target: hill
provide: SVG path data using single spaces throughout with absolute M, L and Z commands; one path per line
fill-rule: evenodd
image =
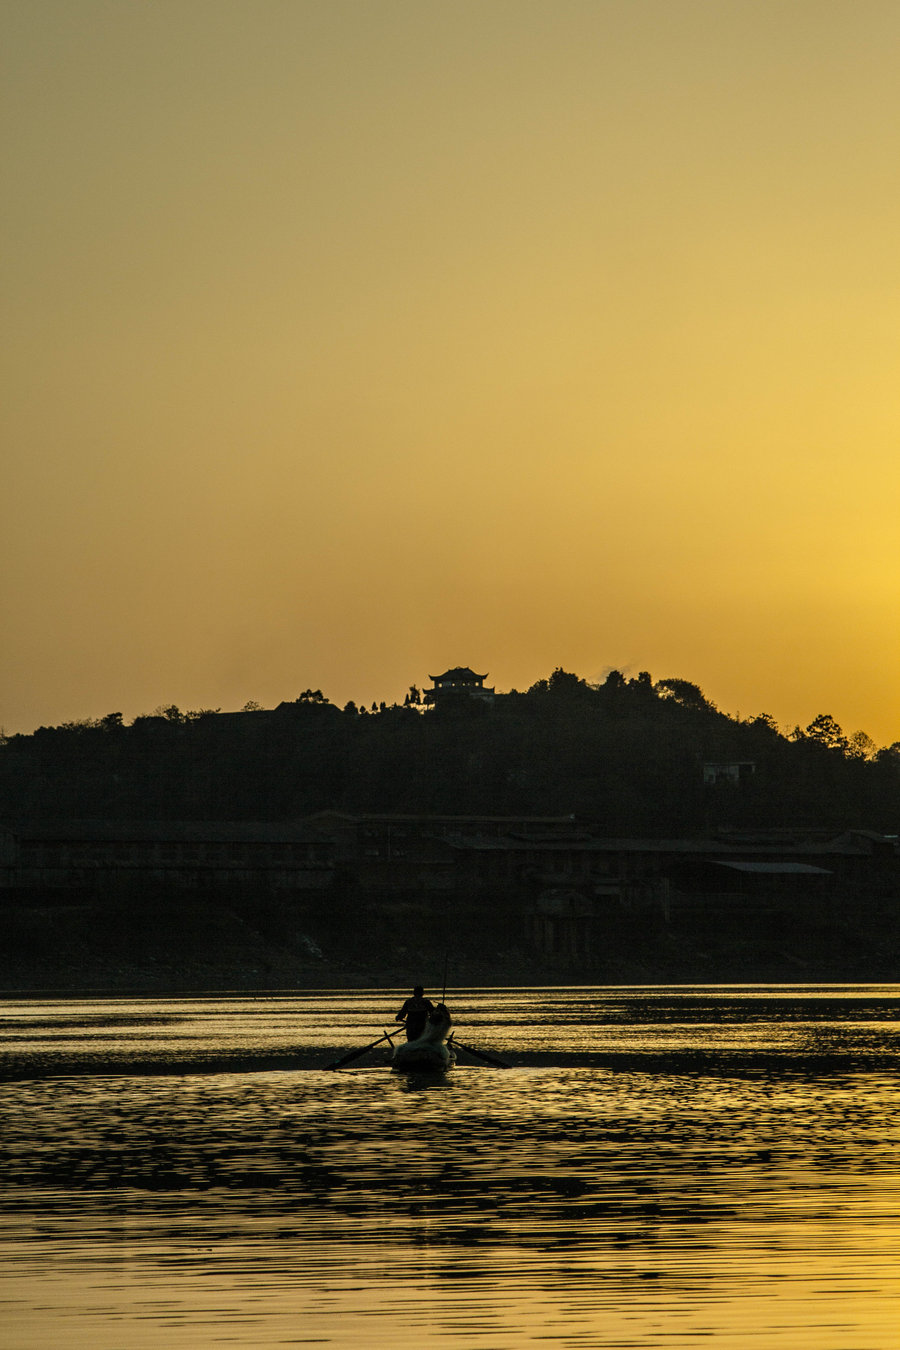
M 861 732 L 848 738 L 828 714 L 785 736 L 766 714 L 742 720 L 720 712 L 694 684 L 677 678 L 653 682 L 647 673 L 627 681 L 615 671 L 598 687 L 559 669 L 524 693 L 499 694 L 492 702 L 448 695 L 425 713 L 416 703 L 364 711 L 351 704 L 341 711 L 315 690 L 272 710 L 183 713 L 173 707 L 125 724 L 119 714 L 13 736 L 0 745 L 0 817 L 9 820 L 51 818 L 225 820 L 287 820 L 322 810 L 556 815 L 573 814 L 599 822 L 607 834 L 654 836 L 691 835 L 719 828 L 867 828 L 895 833 L 900 822 L 900 745 L 878 750 Z

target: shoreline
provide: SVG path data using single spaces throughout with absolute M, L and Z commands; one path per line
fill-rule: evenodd
M 128 971 L 83 973 L 66 977 L 33 971 L 12 976 L 0 974 L 0 1000 L 155 998 L 288 998 L 293 995 L 372 991 L 401 992 L 422 981 L 432 993 L 441 985 L 438 977 L 428 982 L 427 972 L 383 968 L 365 971 L 330 967 L 287 974 L 284 970 L 260 979 L 258 972 L 220 971 L 156 972 L 151 976 Z M 622 989 L 672 987 L 694 988 L 759 986 L 794 987 L 814 985 L 837 987 L 900 984 L 900 970 L 893 961 L 840 965 L 822 962 L 798 968 L 793 962 L 781 961 L 737 966 L 705 962 L 701 965 L 666 966 L 640 963 L 618 969 L 528 967 L 463 969 L 451 971 L 446 990 L 572 988 Z

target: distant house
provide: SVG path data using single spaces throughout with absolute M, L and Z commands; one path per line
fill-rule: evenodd
M 739 786 L 750 778 L 755 771 L 755 763 L 751 761 L 737 762 L 704 762 L 703 767 L 703 778 L 704 784 L 717 786 L 722 785 Z
M 495 697 L 495 689 L 483 686 L 487 676 L 478 674 L 468 667 L 455 667 L 439 675 L 429 675 L 433 688 L 424 692 L 424 703 L 434 705 L 444 696 L 465 696 L 485 702 L 492 703 Z

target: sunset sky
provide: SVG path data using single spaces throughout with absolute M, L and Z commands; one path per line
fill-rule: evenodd
M 0 724 L 8 733 L 104 713 L 272 705 L 319 686 L 334 702 L 396 700 L 448 666 L 469 663 L 499 689 L 524 688 L 559 665 L 597 681 L 611 668 L 691 680 L 729 714 L 771 713 L 786 730 L 823 712 L 883 744 L 900 740 L 900 4 L 885 0 L 3 0 L 2 17 L 4 511 L 0 659 Z

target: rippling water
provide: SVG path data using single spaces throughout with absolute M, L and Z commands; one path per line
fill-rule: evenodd
M 800 987 L 487 990 L 455 993 L 451 1005 L 463 1043 L 502 1056 L 512 1067 L 494 1070 L 465 1055 L 447 1079 L 408 1081 L 390 1075 L 382 1046 L 338 1073 L 324 1067 L 342 1053 L 377 1037 L 408 990 L 232 999 L 11 1001 L 2 1006 L 0 1343 L 8 1350 L 127 1350 L 294 1345 L 511 1350 L 521 1347 L 684 1347 L 705 1344 L 763 1350 L 895 1350 L 900 1342 L 900 1171 L 897 1067 L 900 1062 L 900 986 Z

